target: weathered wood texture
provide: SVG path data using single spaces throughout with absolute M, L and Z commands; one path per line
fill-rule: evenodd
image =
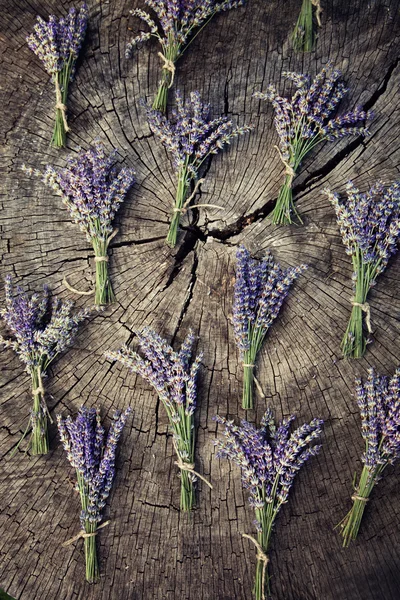
M 352 476 L 363 450 L 358 412 L 352 395 L 354 377 L 374 365 L 380 372 L 390 374 L 399 363 L 400 257 L 394 259 L 371 295 L 374 342 L 361 362 L 342 361 L 338 347 L 349 315 L 351 267 L 340 240 L 331 207 L 320 191 L 327 185 L 341 191 L 349 177 L 364 189 L 378 176 L 389 182 L 398 177 L 400 119 L 399 0 L 324 0 L 323 26 L 315 53 L 294 56 L 287 39 L 301 1 L 250 0 L 245 8 L 218 16 L 199 35 L 180 64 L 175 83 L 186 93 L 198 88 L 211 103 L 216 115 L 225 112 L 237 122 L 252 122 L 257 129 L 210 164 L 200 200 L 225 206 L 223 213 L 204 210 L 187 214 L 179 246 L 171 252 L 164 244 L 175 181 L 168 156 L 151 135 L 138 100 L 155 92 L 160 66 L 155 45 L 147 45 L 131 61 L 124 58 L 125 43 L 139 24 L 128 17 L 133 2 L 90 2 L 90 29 L 75 83 L 71 86 L 69 152 L 98 138 L 121 151 L 121 159 L 136 170 L 138 181 L 117 217 L 118 235 L 112 242 L 112 274 L 118 301 L 83 327 L 72 349 L 56 362 L 48 380 L 49 404 L 57 412 L 75 412 L 80 404 L 101 404 L 107 417 L 115 407 L 134 406 L 134 415 L 124 432 L 114 490 L 106 513 L 112 524 L 98 535 L 102 579 L 95 587 L 84 583 L 83 544 L 62 548 L 60 544 L 78 529 L 79 503 L 67 479 L 72 474 L 52 425 L 52 451 L 47 458 L 9 457 L 24 430 L 30 405 L 28 377 L 11 351 L 1 351 L 1 484 L 0 586 L 18 599 L 159 600 L 243 600 L 251 597 L 255 558 L 254 548 L 240 534 L 253 532 L 253 516 L 241 487 L 239 470 L 215 459 L 216 426 L 212 418 L 216 413 L 241 419 L 241 373 L 230 323 L 235 246 L 241 242 L 260 255 L 269 247 L 283 264 L 309 263 L 310 268 L 293 289 L 281 315 L 268 336 L 257 371 L 268 400 L 279 417 L 295 412 L 302 421 L 318 415 L 326 420 L 323 452 L 302 471 L 278 520 L 270 556 L 274 598 L 281 600 L 394 600 L 400 597 L 399 499 L 398 467 L 389 469 L 370 503 L 358 542 L 344 551 L 333 527 L 348 510 Z M 92 252 L 58 198 L 20 171 L 21 163 L 40 168 L 48 162 L 63 166 L 67 152 L 50 149 L 54 99 L 52 84 L 24 41 L 37 15 L 64 14 L 70 2 L 2 0 L 2 97 L 1 234 L 2 274 L 11 273 L 33 291 L 46 281 L 63 299 L 72 296 L 61 284 L 65 274 L 78 286 L 91 286 Z M 265 218 L 275 201 L 284 170 L 273 147 L 276 141 L 271 107 L 252 100 L 252 93 L 273 82 L 288 91 L 281 74 L 284 69 L 316 72 L 330 57 L 342 71 L 351 89 L 343 108 L 361 103 L 377 112 L 369 136 L 325 145 L 307 159 L 296 183 L 298 205 L 305 218 L 305 227 L 275 228 Z M 142 380 L 105 361 L 103 352 L 133 340 L 133 329 L 146 323 L 179 344 L 190 326 L 199 334 L 198 349 L 204 352 L 197 423 L 197 466 L 214 484 L 213 491 L 199 484 L 198 507 L 190 519 L 179 514 L 179 485 L 166 418 L 152 390 Z M 250 418 L 259 421 L 265 404 L 260 398 Z M 91 302 L 81 296 L 78 306 Z

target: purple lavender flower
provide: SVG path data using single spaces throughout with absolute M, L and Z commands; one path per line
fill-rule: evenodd
M 283 420 L 276 426 L 272 412 L 269 408 L 261 421 L 261 428 L 257 429 L 253 424 L 243 420 L 240 427 L 231 420 L 218 416 L 214 419 L 225 427 L 223 434 L 224 438 L 220 441 L 215 441 L 217 458 L 226 458 L 237 464 L 241 469 L 243 487 L 249 491 L 249 504 L 255 510 L 256 518 L 257 540 L 247 535 L 257 547 L 257 567 L 254 592 L 257 600 L 263 600 L 266 586 L 269 594 L 269 580 L 267 570 L 267 556 L 273 524 L 282 505 L 288 501 L 289 492 L 298 472 L 308 459 L 318 453 L 321 446 L 314 443 L 321 437 L 323 420 L 315 419 L 290 433 L 290 426 L 295 417 L 293 415 Z
M 176 91 L 176 109 L 172 111 L 172 118 L 168 119 L 160 112 L 147 107 L 147 116 L 150 128 L 171 155 L 178 179 L 175 202 L 172 220 L 166 242 L 173 247 L 176 243 L 178 227 L 182 213 L 186 211 L 194 192 L 188 200 L 187 196 L 192 181 L 196 181 L 206 159 L 210 156 L 218 153 L 236 137 L 243 135 L 251 131 L 252 127 L 244 125 L 235 127 L 229 117 L 223 116 L 214 119 L 210 118 L 210 105 L 203 103 L 199 92 L 192 92 L 188 101 L 184 102 L 181 93 Z M 195 190 L 201 181 L 198 180 Z
M 181 483 L 181 510 L 188 511 L 192 509 L 194 502 L 194 491 L 193 484 L 200 475 L 194 471 L 194 415 L 197 399 L 197 376 L 203 354 L 198 355 L 191 363 L 192 350 L 195 338 L 191 330 L 186 338 L 179 352 L 175 352 L 162 338 L 148 327 L 144 327 L 141 331 L 136 332 L 139 345 L 144 355 L 144 358 L 126 346 L 117 352 L 109 352 L 105 354 L 108 359 L 117 361 L 127 367 L 133 372 L 138 373 L 154 387 L 167 412 L 173 434 L 173 444 L 178 458 L 177 465 L 180 469 Z
M 6 307 L 0 311 L 0 315 L 14 336 L 14 339 L 7 340 L 0 336 L 0 343 L 14 350 L 25 365 L 26 371 L 31 377 L 32 381 L 33 407 L 31 414 L 32 435 L 31 440 L 33 454 L 46 454 L 49 450 L 47 433 L 48 409 L 45 402 L 42 378 L 46 375 L 49 366 L 59 354 L 65 351 L 73 342 L 80 322 L 90 315 L 91 311 L 87 309 L 72 314 L 73 303 L 69 301 L 63 302 L 56 298 L 50 300 L 50 294 L 48 288 L 44 287 L 42 296 L 35 293 L 29 297 L 20 286 L 14 289 L 11 276 L 6 276 L 5 283 Z
M 43 64 L 46 71 L 52 78 L 55 84 L 56 92 L 56 122 L 52 140 L 52 144 L 56 147 L 65 147 L 66 134 L 69 129 L 66 120 L 66 106 L 68 91 L 68 86 L 74 75 L 76 62 L 85 36 L 87 25 L 87 7 L 84 3 L 78 11 L 74 8 L 70 9 L 68 15 L 64 18 L 57 19 L 54 15 L 49 16 L 48 23 L 38 16 L 34 28 L 34 32 L 27 37 L 28 46 L 36 54 Z
M 70 464 L 76 469 L 77 479 L 77 488 L 80 494 L 82 509 L 80 520 L 85 542 L 86 570 L 86 578 L 90 583 L 99 580 L 99 571 L 96 548 L 95 537 L 99 524 L 102 520 L 102 514 L 112 487 L 115 471 L 116 452 L 119 439 L 131 409 L 127 408 L 124 412 L 116 411 L 107 435 L 101 423 L 100 409 L 81 407 L 74 422 L 70 415 L 65 419 L 57 414 L 57 420 L 60 436 Z
M 87 240 L 92 243 L 95 254 L 96 273 L 95 304 L 100 306 L 115 300 L 108 272 L 108 257 L 107 252 L 110 241 L 116 233 L 113 229 L 112 223 L 116 213 L 130 188 L 134 182 L 134 170 L 124 167 L 118 173 L 114 165 L 117 152 L 116 149 L 108 155 L 102 143 L 95 141 L 89 150 L 80 152 L 77 157 L 69 156 L 66 168 L 58 169 L 48 165 L 43 174 L 39 171 L 23 166 L 24 170 L 31 175 L 41 176 L 43 182 L 61 196 L 74 221 L 86 235 Z
M 385 468 L 400 458 L 400 368 L 397 368 L 395 374 L 390 379 L 376 374 L 371 367 L 368 371 L 368 378 L 364 384 L 361 379 L 356 379 L 356 400 L 360 410 L 362 427 L 361 431 L 365 444 L 366 449 L 362 456 L 363 468 L 359 482 L 352 497 L 353 507 L 340 524 L 344 547 L 357 537 L 367 502 L 374 487 L 381 478 Z
M 158 23 L 145 11 L 138 9 L 130 11 L 132 15 L 142 20 L 148 27 L 150 31 L 141 33 L 130 41 L 126 50 L 126 57 L 130 58 L 133 54 L 134 49 L 152 37 L 156 38 L 161 47 L 160 57 L 163 61 L 163 76 L 159 86 L 157 94 L 153 104 L 153 108 L 165 113 L 168 99 L 168 91 L 173 83 L 176 67 L 176 63 L 189 44 L 195 30 L 205 25 L 215 14 L 242 6 L 246 0 L 223 0 L 219 2 L 212 0 L 145 0 L 145 2 L 155 13 Z
M 236 279 L 235 284 L 233 310 L 233 323 L 236 343 L 239 349 L 244 368 L 243 408 L 248 409 L 253 408 L 253 391 L 254 369 L 257 355 L 262 346 L 265 336 L 273 322 L 277 318 L 283 303 L 293 283 L 308 266 L 303 264 L 299 266 L 282 269 L 280 265 L 274 262 L 272 255 L 269 251 L 265 258 L 260 261 L 251 257 L 248 251 L 244 246 L 239 246 L 237 253 Z
M 397 248 L 400 232 L 400 182 L 396 182 L 386 189 L 384 182 L 378 181 L 366 193 L 362 193 L 349 181 L 346 187 L 347 195 L 347 200 L 341 200 L 338 194 L 328 189 L 324 190 L 334 208 L 342 239 L 346 252 L 352 259 L 354 296 L 352 300 L 352 313 L 341 345 L 343 356 L 359 358 L 364 355 L 369 339 L 364 336 L 363 329 L 363 312 L 366 316 L 367 333 L 371 334 L 370 311 L 367 299 L 370 288 L 375 285 L 376 279 L 386 268 L 390 257 L 397 252 Z
M 254 97 L 271 102 L 275 112 L 275 125 L 279 139 L 279 153 L 285 168 L 286 177 L 285 182 L 280 191 L 277 203 L 272 214 L 272 219 L 275 224 L 285 224 L 292 223 L 292 211 L 298 216 L 293 202 L 292 187 L 293 180 L 305 156 L 316 146 L 323 141 L 330 141 L 351 135 L 367 135 L 369 131 L 364 122 L 372 118 L 372 113 L 357 107 L 352 111 L 340 116 L 333 117 L 342 99 L 348 91 L 341 79 L 341 71 L 333 69 L 332 63 L 328 63 L 311 83 L 309 75 L 284 71 L 283 75 L 293 83 L 297 89 L 290 100 L 279 96 L 274 86 L 270 84 L 265 93 L 255 92 Z

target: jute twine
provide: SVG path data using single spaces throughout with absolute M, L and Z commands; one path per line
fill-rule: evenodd
M 278 146 L 276 144 L 274 147 L 277 151 L 279 155 L 281 162 L 284 164 L 285 168 L 285 172 L 289 177 L 290 179 L 289 184 L 291 185 L 295 176 L 296 176 L 296 173 L 290 164 L 284 159 L 282 154 Z
M 162 68 L 166 70 L 171 73 L 171 80 L 169 84 L 168 88 L 171 88 L 173 84 L 176 69 L 175 65 L 173 61 L 169 59 L 160 51 L 159 53 L 158 51 L 158 55 L 164 62 Z
M 316 11 L 315 14 L 318 26 L 321 27 L 322 25 L 321 20 L 321 16 L 322 12 L 323 12 L 321 7 L 320 0 L 311 0 L 312 5 L 316 7 Z
M 267 567 L 269 560 L 268 556 L 266 555 L 258 541 L 255 538 L 248 534 L 242 534 L 243 537 L 248 539 L 256 546 L 257 551 L 256 559 L 263 562 L 262 579 L 262 600 L 265 600 L 265 582 L 267 570 Z
M 69 128 L 66 117 L 66 112 L 67 108 L 66 106 L 62 101 L 62 96 L 60 87 L 57 76 L 56 77 L 55 81 L 56 99 L 56 103 L 55 108 L 60 110 L 62 115 L 63 122 L 65 131 L 68 132 Z
M 195 465 L 192 463 L 184 462 L 178 453 L 177 454 L 178 459 L 173 463 L 182 471 L 186 471 L 195 475 L 208 485 L 210 489 L 214 489 L 211 483 L 203 476 L 195 470 Z
M 195 187 L 191 195 L 187 198 L 185 202 L 181 208 L 177 207 L 174 207 L 173 210 L 174 213 L 179 213 L 184 214 L 188 211 L 202 207 L 209 207 L 213 208 L 222 209 L 223 207 L 217 205 L 211 204 L 196 204 L 192 206 L 188 206 L 195 196 L 199 187 L 206 179 L 199 179 L 196 183 Z
M 70 545 L 81 538 L 85 539 L 88 538 L 96 536 L 98 531 L 99 530 L 109 525 L 110 521 L 106 521 L 97 527 L 97 529 L 95 532 L 87 533 L 86 532 L 82 530 L 77 534 L 71 538 L 64 542 L 62 544 L 63 547 L 68 547 L 66 546 Z
M 80 295 L 89 296 L 95 293 L 95 289 L 87 291 L 82 291 L 78 290 L 72 286 L 70 284 L 65 276 L 63 279 L 63 285 L 70 291 L 75 294 Z M 109 262 L 109 256 L 95 256 L 94 259 L 95 263 L 98 262 Z M 112 239 L 117 235 L 119 229 L 115 229 L 107 239 L 107 247 Z
M 44 395 L 45 391 L 43 386 L 41 385 L 39 385 L 36 389 L 32 390 L 32 394 L 34 395 L 38 395 L 39 394 Z
M 366 503 L 370 500 L 369 499 L 364 497 L 357 494 L 353 494 L 351 497 L 352 500 L 355 501 L 357 500 L 362 502 Z
M 371 323 L 370 305 L 367 303 L 359 303 L 352 299 L 351 301 L 351 305 L 360 307 L 361 309 L 365 314 L 365 320 L 368 332 L 370 333 L 372 332 Z

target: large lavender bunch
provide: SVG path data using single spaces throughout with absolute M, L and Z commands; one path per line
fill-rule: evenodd
M 78 11 L 72 7 L 66 17 L 57 19 L 54 15 L 49 16 L 48 23 L 38 16 L 34 28 L 34 32 L 27 37 L 28 46 L 38 57 L 42 62 L 46 71 L 51 77 L 55 84 L 56 96 L 56 120 L 52 140 L 52 144 L 57 148 L 65 146 L 66 134 L 69 129 L 67 123 L 66 117 L 68 90 L 68 86 L 74 75 L 76 62 L 84 39 L 87 25 L 87 8 L 84 3 Z
M 61 196 L 74 221 L 86 235 L 88 241 L 92 243 L 95 255 L 96 276 L 95 295 L 95 305 L 105 305 L 115 300 L 108 269 L 108 245 L 116 233 L 112 225 L 114 217 L 134 181 L 134 173 L 132 169 L 124 167 L 118 172 L 114 165 L 115 161 L 116 150 L 107 155 L 104 146 L 97 140 L 89 150 L 80 152 L 77 157 L 69 156 L 66 168 L 58 169 L 48 165 L 43 173 L 24 166 L 27 173 L 41 176 L 44 183 Z
M 178 227 L 181 216 L 186 210 L 195 192 L 187 198 L 191 182 L 197 179 L 201 168 L 205 160 L 211 155 L 219 153 L 234 138 L 244 134 L 252 130 L 250 126 L 234 127 L 232 122 L 226 115 L 211 120 L 210 113 L 210 105 L 202 102 L 199 92 L 192 92 L 188 101 L 184 102 L 179 91 L 176 91 L 176 109 L 172 111 L 172 117 L 169 121 L 160 111 L 147 108 L 147 115 L 150 129 L 163 144 L 172 157 L 178 180 L 172 219 L 166 242 L 173 247 L 176 243 Z
M 211 19 L 217 13 L 239 7 L 244 4 L 245 0 L 222 0 L 218 2 L 214 0 L 145 0 L 145 4 L 155 12 L 158 24 L 149 13 L 140 9 L 131 10 L 131 14 L 142 20 L 149 28 L 150 32 L 142 32 L 127 45 L 126 54 L 127 59 L 131 57 L 135 48 L 152 37 L 156 38 L 162 50 L 158 53 L 163 62 L 162 71 L 162 78 L 160 82 L 156 97 L 153 103 L 153 108 L 165 113 L 168 99 L 168 91 L 173 83 L 177 62 L 189 44 Z M 197 34 L 192 35 L 197 28 Z
M 341 79 L 341 72 L 333 69 L 332 64 L 328 63 L 321 71 L 312 82 L 308 75 L 284 71 L 283 76 L 293 82 L 297 90 L 290 100 L 279 96 L 274 85 L 268 86 L 266 93 L 256 92 L 254 96 L 260 99 L 270 101 L 275 109 L 275 125 L 279 138 L 279 146 L 278 150 L 282 161 L 285 166 L 286 179 L 280 190 L 277 202 L 272 214 L 273 224 L 292 224 L 292 212 L 301 220 L 294 206 L 292 189 L 293 181 L 304 158 L 313 148 L 323 141 L 331 141 L 350 135 L 368 135 L 368 130 L 364 122 L 372 117 L 372 113 L 357 107 L 352 111 L 340 116 L 332 118 L 340 102 L 348 91 Z
M 363 312 L 366 316 L 367 334 L 371 333 L 370 310 L 367 298 L 370 289 L 375 285 L 376 279 L 386 268 L 390 257 L 397 252 L 397 245 L 400 233 L 400 183 L 396 182 L 386 189 L 382 181 L 377 181 L 367 193 L 362 193 L 349 181 L 346 187 L 347 199 L 341 200 L 338 194 L 327 189 L 325 191 L 334 208 L 342 239 L 347 254 L 352 257 L 354 296 L 352 300 L 352 310 L 348 325 L 341 346 L 343 356 L 359 358 L 363 356 L 369 339 L 364 336 L 363 327 Z
M 194 415 L 197 398 L 197 386 L 196 381 L 202 355 L 198 355 L 191 363 L 192 350 L 195 338 L 191 330 L 184 341 L 179 352 L 175 352 L 161 337 L 146 326 L 141 331 L 135 332 L 138 338 L 139 346 L 144 354 L 144 358 L 126 346 L 117 352 L 110 352 L 106 354 L 107 358 L 118 361 L 132 371 L 139 374 L 153 386 L 164 406 L 169 419 L 171 429 L 173 433 L 173 445 L 178 458 L 176 464 L 180 468 L 181 484 L 181 494 L 180 505 L 182 511 L 189 511 L 193 508 L 195 498 L 193 484 L 198 477 L 203 478 L 195 471 L 194 458 L 195 439 L 194 430 Z
M 63 302 L 56 298 L 51 299 L 48 288 L 44 286 L 42 295 L 34 293 L 29 297 L 21 287 L 14 288 L 11 276 L 6 276 L 5 281 L 5 297 L 6 307 L 0 311 L 1 316 L 8 327 L 14 335 L 14 339 L 7 340 L 0 336 L 0 342 L 5 346 L 14 350 L 25 365 L 26 371 L 31 377 L 32 384 L 33 406 L 31 412 L 30 423 L 32 427 L 31 442 L 31 448 L 34 455 L 45 454 L 49 451 L 48 436 L 48 422 L 49 414 L 45 399 L 45 391 L 43 385 L 43 379 L 49 366 L 57 356 L 71 346 L 77 332 L 78 326 L 91 312 L 87 309 L 72 314 L 73 303 L 69 301 Z
M 272 255 L 269 251 L 264 259 L 260 261 L 251 257 L 245 246 L 240 246 L 237 251 L 236 278 L 234 292 L 233 315 L 233 323 L 236 342 L 239 349 L 244 371 L 243 401 L 242 406 L 246 409 L 253 409 L 253 392 L 254 370 L 257 355 L 262 346 L 265 336 L 273 322 L 277 317 L 292 284 L 308 266 L 303 264 L 299 266 L 283 269 L 279 264 L 274 262 Z
M 295 50 L 308 52 L 312 51 L 315 43 L 316 37 L 313 20 L 313 5 L 315 8 L 315 17 L 318 27 L 321 27 L 321 19 L 320 17 L 322 12 L 320 0 L 302 0 L 301 10 L 292 35 L 292 40 Z
M 356 539 L 360 527 L 366 504 L 375 485 L 380 479 L 384 470 L 388 465 L 392 465 L 400 456 L 400 368 L 398 368 L 392 378 L 383 377 L 375 374 L 372 368 L 368 372 L 368 378 L 364 384 L 361 379 L 356 379 L 356 397 L 361 416 L 362 427 L 361 432 L 366 445 L 366 449 L 362 456 L 363 468 L 359 481 L 352 496 L 353 506 L 340 525 L 343 539 L 343 546 L 348 546 L 352 540 Z
M 103 518 L 102 514 L 112 487 L 115 471 L 115 461 L 118 442 L 131 409 L 129 408 L 123 412 L 116 411 L 107 435 L 101 423 L 100 409 L 81 407 L 74 422 L 70 415 L 65 419 L 57 414 L 57 421 L 61 440 L 67 453 L 67 457 L 71 465 L 76 469 L 77 481 L 76 489 L 79 491 L 82 508 L 80 518 L 81 532 L 63 545 L 67 545 L 80 538 L 84 537 L 86 571 L 86 578 L 88 582 L 96 582 L 99 578 L 99 571 L 95 539 L 99 525 Z
M 257 547 L 257 562 L 254 592 L 256 600 L 264 600 L 265 590 L 270 591 L 268 570 L 267 568 L 270 540 L 275 519 L 282 505 L 287 502 L 290 490 L 296 475 L 307 460 L 318 453 L 322 446 L 313 444 L 321 436 L 323 420 L 315 419 L 290 433 L 290 426 L 295 417 L 291 416 L 283 420 L 276 426 L 272 412 L 269 408 L 263 417 L 260 430 L 246 421 L 241 421 L 241 427 L 235 425 L 233 421 L 217 416 L 216 421 L 225 426 L 224 439 L 215 442 L 217 449 L 217 457 L 230 459 L 241 468 L 243 487 L 248 490 L 250 506 L 255 510 L 256 518 L 257 539 L 245 534 Z

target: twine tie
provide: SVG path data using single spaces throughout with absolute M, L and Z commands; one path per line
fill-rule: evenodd
M 98 531 L 99 530 L 109 525 L 110 521 L 106 521 L 97 527 L 96 531 L 89 533 L 86 532 L 82 530 L 77 534 L 71 538 L 64 542 L 62 544 L 63 547 L 68 547 L 66 546 L 70 545 L 81 538 L 85 538 L 84 539 L 96 536 Z
M 369 499 L 364 497 L 357 494 L 353 494 L 351 497 L 352 500 L 355 501 L 357 500 L 362 502 L 366 503 L 370 500 Z
M 182 471 L 187 471 L 185 472 L 191 473 L 195 475 L 202 480 L 205 484 L 209 486 L 210 489 L 214 489 L 211 483 L 203 476 L 195 470 L 195 465 L 192 463 L 184 462 L 178 453 L 178 457 L 177 460 L 173 463 Z
M 296 176 L 296 173 L 291 165 L 284 159 L 282 154 L 278 146 L 276 144 L 274 147 L 277 151 L 279 155 L 281 161 L 285 167 L 285 171 L 286 175 L 288 175 L 290 179 L 289 184 L 291 185 L 295 176 Z
M 359 303 L 352 299 L 351 304 L 354 306 L 360 307 L 361 309 L 365 314 L 365 320 L 368 332 L 372 334 L 371 322 L 370 305 L 367 303 Z
M 262 600 L 265 600 L 265 583 L 267 567 L 269 560 L 268 556 L 266 555 L 258 541 L 255 538 L 248 534 L 242 534 L 243 537 L 249 539 L 255 546 L 257 550 L 256 559 L 263 562 L 262 579 Z
M 158 55 L 164 62 L 162 68 L 171 73 L 171 78 L 170 82 L 168 86 L 168 89 L 172 87 L 174 80 L 175 73 L 176 69 L 175 65 L 173 61 L 169 59 L 160 51 L 159 53 L 158 51 Z
M 322 12 L 323 12 L 321 7 L 320 0 L 311 0 L 311 4 L 316 7 L 316 9 L 315 14 L 318 26 L 321 27 L 322 25 L 321 20 L 321 16 Z
M 196 183 L 195 187 L 191 195 L 187 198 L 185 202 L 181 208 L 177 207 L 174 207 L 173 210 L 174 213 L 179 213 L 184 214 L 188 211 L 202 207 L 209 207 L 218 209 L 222 209 L 222 207 L 218 205 L 210 204 L 197 204 L 192 206 L 188 206 L 195 196 L 199 187 L 206 179 L 199 179 Z
M 66 106 L 62 101 L 62 96 L 60 87 L 57 75 L 55 79 L 56 100 L 56 104 L 55 106 L 56 110 L 60 110 L 62 115 L 63 122 L 65 131 L 68 132 L 69 128 L 66 117 L 66 112 L 67 108 Z

